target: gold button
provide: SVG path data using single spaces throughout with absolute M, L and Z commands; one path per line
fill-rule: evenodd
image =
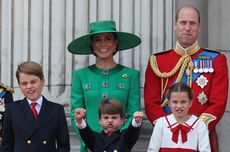
M 33 142 L 31 140 L 27 140 L 27 144 L 31 144 Z
M 47 141 L 45 140 L 44 139 L 43 144 L 47 144 Z

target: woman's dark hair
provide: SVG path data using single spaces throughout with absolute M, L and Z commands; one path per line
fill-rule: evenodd
M 194 99 L 193 98 L 193 92 L 191 88 L 186 84 L 181 82 L 176 82 L 178 83 L 174 83 L 169 89 L 167 95 L 167 96 L 170 101 L 171 94 L 175 92 L 185 92 L 187 93 L 190 100 Z
M 100 118 L 102 114 L 109 114 L 107 115 L 119 114 L 122 118 L 123 116 L 123 108 L 120 102 L 117 101 L 113 99 L 107 99 L 103 101 L 100 104 L 98 112 L 99 116 L 99 118 Z

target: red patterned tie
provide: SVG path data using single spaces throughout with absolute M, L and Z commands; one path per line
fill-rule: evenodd
M 31 103 L 32 107 L 33 108 L 31 108 L 35 119 L 36 119 L 38 115 L 37 111 L 35 107 L 37 103 L 36 102 L 32 102 L 34 103 Z
M 106 135 L 111 136 L 113 132 L 111 131 L 110 131 L 106 133 L 108 134 Z

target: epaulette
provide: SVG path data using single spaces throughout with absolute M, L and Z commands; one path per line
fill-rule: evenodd
M 171 48 L 170 50 L 159 52 L 152 54 L 157 56 L 158 55 L 159 55 L 167 53 L 173 50 Z
M 4 84 L 0 82 L 0 87 L 1 87 L 6 90 L 10 92 L 10 93 L 14 93 L 14 89 L 10 87 L 9 86 Z
M 221 54 L 221 52 L 216 50 L 212 50 L 208 48 L 203 48 L 203 50 L 205 50 L 209 52 L 213 52 L 216 53 Z

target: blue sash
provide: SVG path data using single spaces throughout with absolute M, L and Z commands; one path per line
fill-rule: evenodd
M 199 58 L 201 56 L 207 56 L 211 58 L 207 60 L 212 60 L 216 58 L 219 53 L 217 52 L 204 50 L 199 54 L 192 60 L 193 62 L 194 63 L 203 59 Z M 199 77 L 201 73 L 194 73 L 193 71 L 192 76 L 192 82 L 193 82 Z M 187 83 L 187 76 L 185 71 L 184 74 L 183 74 L 181 82 L 188 84 Z M 164 110 L 167 114 L 171 113 L 171 110 L 168 104 L 164 109 Z M 164 100 L 166 97 L 165 95 Z M 175 83 L 174 81 L 173 85 Z M 204 58 L 203 60 L 205 60 Z M 185 70 L 186 72 L 186 69 Z
M 8 91 L 4 90 L 0 93 L 0 98 L 2 98 L 7 92 Z

